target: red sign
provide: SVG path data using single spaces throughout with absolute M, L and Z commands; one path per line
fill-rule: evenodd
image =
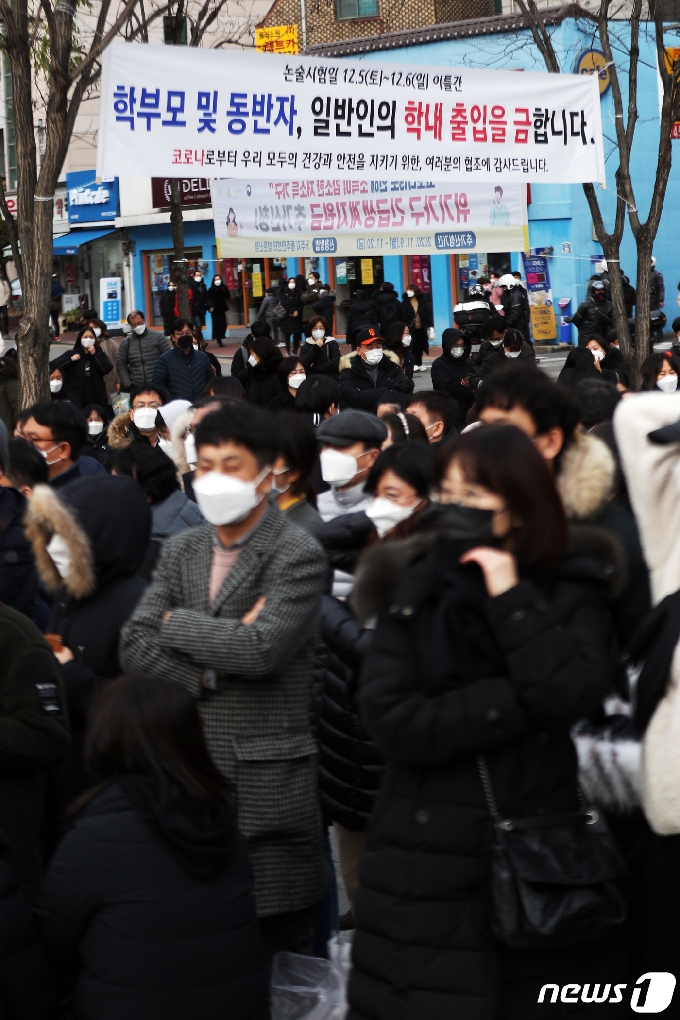
M 179 178 L 182 206 L 209 206 L 211 202 L 209 180 L 204 178 Z M 154 208 L 170 208 L 170 179 L 158 178 L 152 178 L 152 199 Z
M 7 208 L 12 216 L 16 216 L 17 210 L 17 202 L 16 197 L 12 196 L 6 196 L 6 202 Z

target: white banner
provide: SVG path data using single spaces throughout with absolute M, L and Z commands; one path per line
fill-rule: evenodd
M 605 180 L 599 88 L 593 76 L 395 65 L 304 56 L 282 56 L 241 51 L 200 49 L 114 42 L 104 51 L 98 140 L 98 175 L 237 177 L 263 179 L 326 175 L 343 179 L 365 174 L 403 180 L 510 181 L 575 183 Z
M 526 192 L 525 185 L 476 184 L 470 181 L 455 188 L 434 181 L 324 178 L 277 181 L 212 180 L 211 189 L 218 258 L 230 257 L 275 256 L 427 254 L 481 251 L 521 251 L 528 250 Z

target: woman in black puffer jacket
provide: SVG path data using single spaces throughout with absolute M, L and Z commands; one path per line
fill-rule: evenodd
M 431 370 L 432 386 L 433 390 L 442 391 L 455 399 L 458 406 L 458 417 L 455 424 L 459 431 L 465 428 L 467 414 L 474 400 L 469 378 L 476 372 L 471 361 L 471 338 L 456 328 L 449 328 L 442 333 L 442 355 L 432 362 Z
M 280 392 L 280 386 L 277 376 L 278 369 L 282 360 L 281 352 L 277 349 L 268 337 L 260 336 L 251 341 L 249 347 L 248 370 L 246 379 L 243 383 L 249 401 L 265 409 Z
M 267 969 L 257 920 L 246 841 L 237 828 L 230 786 L 210 759 L 195 701 L 181 686 L 161 679 L 122 676 L 100 695 L 88 724 L 87 764 L 98 782 L 75 806 L 75 822 L 54 856 L 38 904 L 37 917 L 43 944 L 72 1000 L 70 1016 L 84 1020 L 149 1019 L 268 1020 Z
M 616 572 L 616 551 L 603 531 L 568 534 L 560 498 L 544 462 L 527 436 L 511 426 L 486 426 L 454 440 L 442 471 L 442 497 L 456 503 L 445 507 L 438 531 L 370 549 L 359 568 L 352 600 L 360 621 L 378 615 L 377 629 L 361 676 L 359 701 L 366 727 L 385 757 L 387 769 L 366 834 L 357 896 L 348 1020 L 487 1020 L 546 1020 L 564 1015 L 562 1003 L 537 1005 L 543 983 L 613 983 L 627 979 L 617 943 L 619 927 L 603 934 L 589 926 L 574 945 L 537 951 L 508 950 L 492 937 L 491 868 L 493 826 L 475 756 L 483 754 L 500 814 L 505 819 L 578 812 L 577 763 L 569 727 L 595 711 L 617 678 L 619 663 L 606 604 Z M 575 1002 L 570 1018 L 591 1010 Z

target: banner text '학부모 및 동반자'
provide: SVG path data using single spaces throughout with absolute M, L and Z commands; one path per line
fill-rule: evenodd
M 365 175 L 401 179 L 568 183 L 605 181 L 599 89 L 593 76 L 379 64 L 363 61 L 188 48 L 114 42 L 104 52 L 97 170 L 100 175 L 239 177 L 250 179 L 294 178 L 327 175 L 341 179 Z
M 211 181 L 211 190 L 218 258 L 264 256 L 346 256 L 384 254 L 428 254 L 482 251 L 522 251 L 528 248 L 526 186 L 518 184 L 443 183 L 424 180 L 403 181 L 364 177 L 343 179 L 320 175 L 316 178 L 264 181 L 232 179 Z

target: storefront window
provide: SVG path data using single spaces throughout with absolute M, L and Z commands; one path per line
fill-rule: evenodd
M 159 305 L 161 293 L 166 290 L 170 277 L 174 254 L 173 250 L 145 253 L 147 294 L 147 309 L 151 309 L 153 325 L 163 326 L 163 321 Z M 184 252 L 188 263 L 187 271 L 190 280 L 195 270 L 199 269 L 205 274 L 208 265 L 202 259 L 202 249 L 189 249 Z
M 336 258 L 333 263 L 335 281 L 336 303 L 336 332 L 338 336 L 346 336 L 349 304 L 354 301 L 358 290 L 364 290 L 368 299 L 381 287 L 384 278 L 382 257 L 344 259 Z
M 230 293 L 227 317 L 227 327 L 243 326 L 252 323 L 256 318 L 267 288 L 272 287 L 276 288 L 280 281 L 287 279 L 287 264 L 285 259 L 248 259 L 226 258 L 217 263 L 218 271 Z
M 405 279 L 405 289 L 409 283 L 418 287 L 424 296 L 431 315 L 432 315 L 432 296 L 431 277 L 430 256 L 424 255 L 406 256 Z

